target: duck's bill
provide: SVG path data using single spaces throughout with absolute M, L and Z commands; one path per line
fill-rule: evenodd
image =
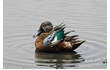
M 33 36 L 32 38 L 34 38 L 38 36 L 38 35 L 37 31 Z
M 34 38 L 41 34 L 43 32 L 40 28 L 33 36 L 32 38 Z

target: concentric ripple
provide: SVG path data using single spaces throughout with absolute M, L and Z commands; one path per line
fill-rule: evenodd
M 90 32 L 88 31 L 90 30 L 83 32 L 84 34 L 84 36 L 86 36 L 85 34 L 89 34 L 87 36 L 89 36 L 85 38 L 85 37 L 84 37 L 86 40 L 86 41 L 78 50 L 77 48 L 77 52 L 78 52 L 83 55 L 81 56 L 85 58 L 85 62 L 81 63 L 80 67 L 78 68 L 86 68 L 84 67 L 89 68 L 93 68 L 91 69 L 96 68 L 100 68 L 98 67 L 103 68 L 108 68 L 106 67 L 107 59 L 107 48 L 106 39 L 106 35 L 102 33 L 100 33 L 97 31 L 98 32 L 93 34 Z
M 46 68 L 44 67 L 50 68 L 48 67 L 53 68 L 57 68 L 55 69 L 60 68 L 86 68 L 84 67 L 91 68 L 93 67 L 98 68 L 100 66 L 102 66 L 106 68 L 106 63 L 105 65 L 104 61 L 107 61 L 106 56 L 107 56 L 106 53 L 106 45 L 104 48 L 103 45 L 101 42 L 105 43 L 103 42 L 105 41 L 98 41 L 93 39 L 89 40 L 90 39 L 86 40 L 86 42 L 85 43 L 81 45 L 81 47 L 76 50 L 78 52 L 61 53 L 51 53 L 35 52 L 34 49 L 35 51 L 33 39 L 32 40 L 31 35 L 14 35 L 12 36 L 4 37 L 4 53 L 3 51 L 4 57 L 3 55 L 4 59 L 4 64 L 5 66 L 3 67 L 18 68 L 43 68 L 41 67 Z M 102 45 L 99 44 L 101 43 Z
M 3 52 L 4 56 L 3 57 L 4 63 L 4 67 L 20 68 L 29 67 L 27 66 L 31 66 L 35 63 L 33 61 L 34 59 L 34 54 L 33 56 L 34 52 L 34 48 L 35 50 L 34 45 L 34 41 L 32 41 L 32 39 L 31 35 L 12 35 L 14 36 L 10 36 L 4 37 L 4 46 L 3 50 L 5 50 Z
M 24 68 L 30 69 L 29 68 L 33 69 L 36 68 L 43 69 L 56 68 L 61 68 L 61 69 L 65 68 L 69 69 L 78 68 L 91 69 L 95 68 L 100 69 L 106 69 L 107 67 L 107 23 L 107 10 L 106 6 L 108 1 L 104 0 L 56 0 L 49 0 L 47 3 L 47 0 L 18 0 L 20 1 L 14 0 L 4 0 L 4 9 L 3 13 L 4 13 L 3 19 L 4 23 L 3 30 L 4 35 L 3 40 L 3 68 L 8 68 L 12 69 L 17 68 L 21 69 Z M 72 35 L 76 34 L 80 36 L 78 37 L 83 40 L 86 40 L 86 42 L 82 44 L 79 48 L 75 50 L 77 52 L 75 53 L 71 52 L 65 53 L 51 53 L 35 52 L 35 49 L 34 44 L 35 38 L 32 38 L 32 34 L 36 31 L 35 30 L 39 29 L 40 23 L 41 23 L 46 20 L 52 22 L 54 26 L 55 26 L 63 22 L 67 24 L 65 31 L 75 30 Z

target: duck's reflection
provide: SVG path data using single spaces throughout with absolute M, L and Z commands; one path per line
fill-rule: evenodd
M 83 59 L 85 58 L 82 58 L 80 54 L 78 54 L 75 52 L 61 53 L 51 53 L 37 52 L 36 50 L 35 54 L 35 58 L 36 60 L 35 61 L 37 66 L 39 66 L 52 67 L 58 69 L 62 69 L 66 67 L 75 67 L 79 65 L 76 63 L 80 63 L 86 60 Z

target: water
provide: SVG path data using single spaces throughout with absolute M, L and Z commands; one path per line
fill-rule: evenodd
M 43 69 L 57 68 L 76 69 L 106 69 L 107 67 L 107 18 L 107 9 L 106 4 L 107 6 L 107 1 L 105 0 L 18 0 L 4 0 L 3 5 L 3 68 L 6 69 L 38 69 L 36 68 Z M 35 49 L 34 44 L 35 38 L 32 38 L 33 34 L 37 31 L 41 23 L 46 20 L 51 21 L 53 24 L 55 26 L 63 22 L 65 22 L 67 25 L 66 31 L 73 30 L 75 30 L 75 32 L 69 35 L 78 34 L 80 39 L 86 40 L 86 42 L 82 44 L 79 48 L 75 50 L 77 52 L 75 53 L 70 53 L 72 52 L 66 53 L 58 53 L 60 54 L 55 53 L 51 53 L 35 52 Z

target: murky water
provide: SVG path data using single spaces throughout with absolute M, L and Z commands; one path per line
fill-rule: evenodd
M 74 69 L 72 68 L 79 69 L 83 69 L 81 68 L 90 69 L 106 69 L 107 67 L 107 19 L 107 10 L 106 6 L 107 2 L 106 0 L 2 0 L 4 1 L 3 10 L 3 58 L 3 68 L 6 69 L 11 69 L 9 68 L 16 69 L 35 69 L 39 68 L 40 69 L 59 68 Z M 55 53 L 51 53 L 35 52 L 35 49 L 34 44 L 35 38 L 32 38 L 33 34 L 38 30 L 38 28 L 43 21 L 47 20 L 53 23 L 54 27 L 62 22 L 65 22 L 67 25 L 66 31 L 72 30 L 76 31 L 70 35 L 77 34 L 78 34 L 80 39 L 86 40 L 86 42 L 79 47 L 76 51 L 75 49 L 76 53 L 70 53 L 72 52 L 66 53 L 58 53 L 60 54 Z

